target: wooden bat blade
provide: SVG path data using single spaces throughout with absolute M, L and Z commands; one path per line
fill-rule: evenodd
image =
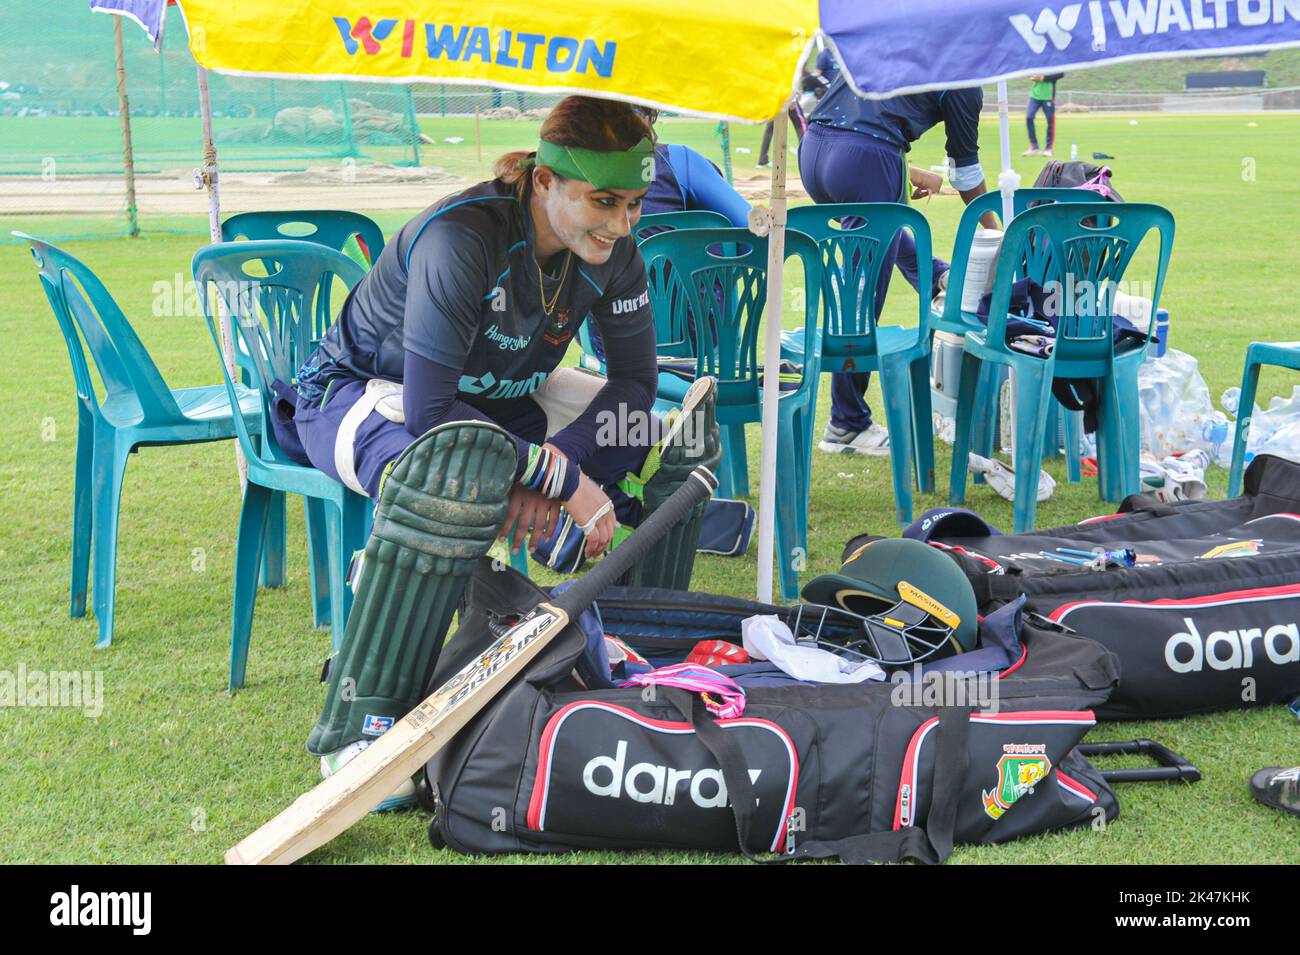
M 313 851 L 359 821 L 457 734 L 570 620 L 563 610 L 543 602 L 480 655 L 347 764 L 227 852 L 224 860 L 229 864 L 288 864 Z

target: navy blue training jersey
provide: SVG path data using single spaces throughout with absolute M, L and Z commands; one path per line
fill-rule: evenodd
M 928 130 L 942 122 L 947 135 L 946 152 L 958 168 L 978 164 L 978 123 L 983 101 L 983 89 L 975 87 L 902 95 L 880 100 L 857 97 L 848 86 L 843 75 L 838 75 L 808 122 L 856 131 L 886 142 L 905 152 Z
M 552 257 L 540 286 L 531 215 L 509 186 L 494 179 L 438 201 L 402 227 L 349 298 L 340 315 L 300 373 L 298 389 L 304 400 L 318 400 L 333 377 L 402 381 L 405 352 L 411 352 L 430 361 L 461 370 L 458 392 L 476 401 L 519 398 L 531 394 L 559 364 L 583 320 L 590 314 L 606 341 L 645 332 L 652 324 L 643 259 L 630 235 L 617 241 L 606 263 L 594 267 L 573 255 L 561 283 L 565 253 Z M 553 314 L 544 314 L 542 294 L 549 303 L 559 290 Z

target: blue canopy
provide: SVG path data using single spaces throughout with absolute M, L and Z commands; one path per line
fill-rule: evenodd
M 876 99 L 907 92 L 976 85 L 1019 76 L 1084 69 L 1127 60 L 1237 54 L 1300 45 L 1300 0 L 1091 0 L 1084 2 L 1005 0 L 910 0 L 889 2 L 856 0 L 820 0 L 820 26 L 835 48 L 856 93 Z

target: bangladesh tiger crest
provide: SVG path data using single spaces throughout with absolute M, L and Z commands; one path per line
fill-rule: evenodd
M 990 818 L 997 820 L 1021 797 L 1032 792 L 1036 785 L 1046 779 L 1052 768 L 1052 762 L 1046 754 L 1046 744 L 1003 744 L 1004 753 L 997 762 L 998 780 L 992 791 L 982 791 L 982 800 L 985 811 Z
M 571 339 L 573 332 L 570 308 L 562 307 L 556 310 L 546 326 L 543 337 L 546 342 L 553 345 L 563 345 Z

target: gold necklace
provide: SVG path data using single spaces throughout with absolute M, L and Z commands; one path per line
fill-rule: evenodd
M 572 250 L 567 250 L 563 268 L 555 292 L 548 306 L 546 301 L 543 282 L 544 276 L 540 263 L 537 263 L 539 290 L 539 297 L 545 316 L 550 317 L 554 312 L 568 272 L 572 254 Z

